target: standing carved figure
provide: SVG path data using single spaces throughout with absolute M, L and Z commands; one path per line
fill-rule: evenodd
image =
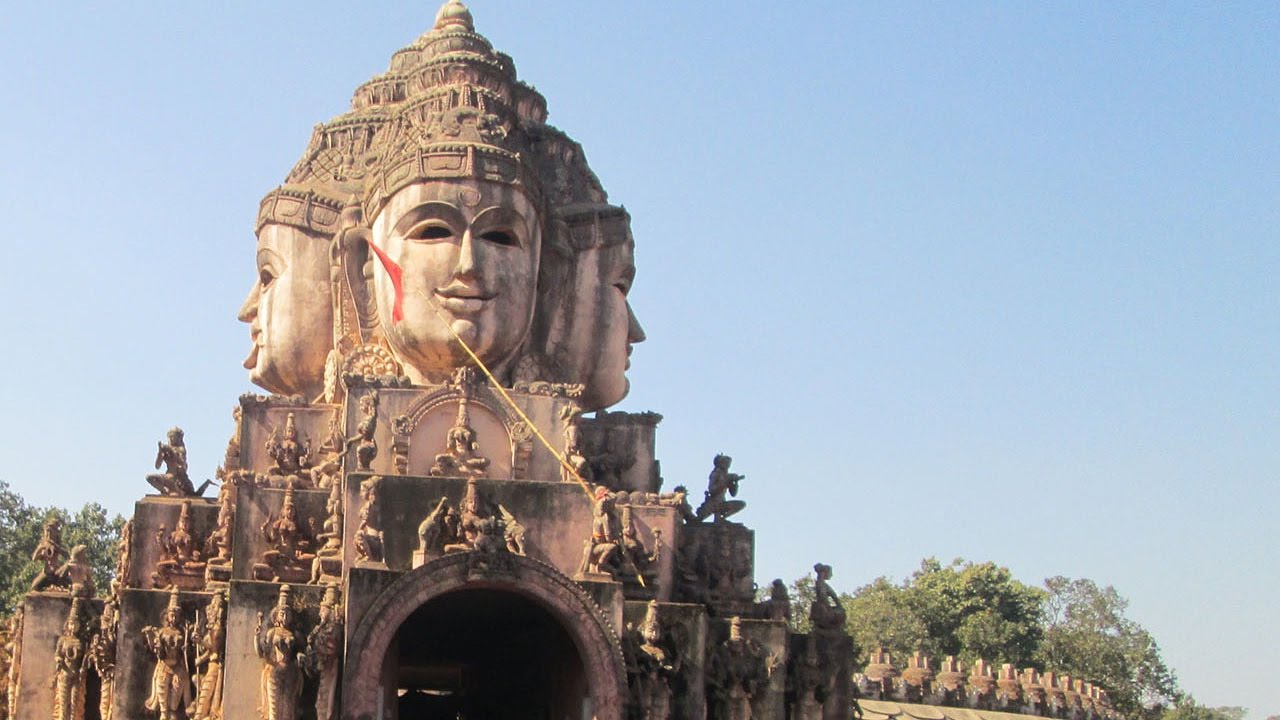
M 223 662 L 226 636 L 225 619 L 225 597 L 222 591 L 214 593 L 208 604 L 203 622 L 197 619 L 195 666 L 198 673 L 195 680 L 196 698 L 191 713 L 191 720 L 222 720 Z
M 232 543 L 234 516 L 233 487 L 229 484 L 224 484 L 219 491 L 219 508 L 215 526 L 206 542 L 205 555 L 207 559 L 206 570 L 206 582 L 226 582 L 230 580 Z
M 62 521 L 55 515 L 51 515 L 45 520 L 42 530 L 42 535 L 32 555 L 32 560 L 40 565 L 41 569 L 32 582 L 31 590 L 37 592 L 52 588 L 67 588 L 66 579 L 58 572 L 59 564 L 68 554 L 62 543 Z
M 168 443 L 159 442 L 155 464 L 157 471 L 164 465 L 165 472 L 147 475 L 146 481 L 163 495 L 181 497 L 197 495 L 188 473 L 188 462 L 183 430 L 175 426 L 167 432 Z
M 379 491 L 382 478 L 377 475 L 362 482 L 360 488 L 362 502 L 359 512 L 359 524 L 356 531 L 355 544 L 356 555 L 358 560 L 366 562 L 379 563 L 384 561 L 383 546 L 383 533 L 381 529 Z
M 119 542 L 117 548 L 117 562 L 115 570 L 115 575 L 110 584 L 111 593 L 118 598 L 120 590 L 131 587 L 130 567 L 132 534 L 132 519 L 125 522 L 122 528 Z
M 672 694 L 671 681 L 679 670 L 679 659 L 671 650 L 662 633 L 657 600 L 651 600 L 647 606 L 646 613 L 639 627 L 628 633 L 626 646 L 633 715 L 637 720 L 665 720 L 669 717 Z
M 379 397 L 377 391 L 373 391 L 360 398 L 359 404 L 363 417 L 357 425 L 356 434 L 347 440 L 346 444 L 349 449 L 354 443 L 356 449 L 357 469 L 362 470 L 369 470 L 373 461 L 377 457 L 378 448 L 374 437 L 377 426 L 377 413 L 379 402 Z
M 88 647 L 88 639 L 82 616 L 83 611 L 80 598 L 72 600 L 71 608 L 62 632 L 55 645 L 54 671 L 51 683 L 54 693 L 53 720 L 83 720 L 85 708 L 85 681 L 84 668 Z
M 114 600 L 109 600 L 105 603 L 100 620 L 99 631 L 92 638 L 88 652 L 88 661 L 100 678 L 99 720 L 111 720 L 114 690 L 114 677 L 117 648 L 117 634 L 119 619 L 118 609 Z
M 774 667 L 775 659 L 768 656 L 763 648 L 753 640 L 743 637 L 741 633 L 741 618 L 731 618 L 729 638 L 713 649 L 708 659 L 707 678 L 708 718 L 712 720 L 750 720 L 753 716 L 753 704 L 766 692 L 769 679 Z
M 846 613 L 841 603 L 838 596 L 828 583 L 832 575 L 832 568 L 828 565 L 819 563 L 814 566 L 815 575 L 814 590 L 814 598 L 810 607 L 810 618 L 812 626 L 818 630 L 841 630 L 845 627 Z
M 290 604 L 291 589 L 289 585 L 281 585 L 276 603 L 270 614 L 270 626 L 263 628 L 263 615 L 259 612 L 255 636 L 255 645 L 257 653 L 264 663 L 261 673 L 259 713 L 261 720 L 296 720 L 298 703 L 302 683 L 299 648 L 299 637 L 293 628 L 294 612 Z
M 20 604 L 16 609 L 9 623 L 9 640 L 7 648 L 10 659 L 7 680 L 7 702 L 8 718 L 17 718 L 17 707 L 20 691 L 19 679 L 21 674 L 22 638 L 24 627 L 24 609 Z
M 708 488 L 704 494 L 704 500 L 697 510 L 695 515 L 697 520 L 703 520 L 709 516 L 714 516 L 714 522 L 722 522 L 728 517 L 742 510 L 746 503 L 739 500 L 728 500 L 727 496 L 737 496 L 740 482 L 745 479 L 744 475 L 728 472 L 733 458 L 718 453 L 713 459 L 713 469 L 709 476 Z
M 339 664 L 342 652 L 343 632 L 342 610 L 338 600 L 338 589 L 334 586 L 328 586 L 320 607 L 318 623 L 308 636 L 305 657 L 307 672 L 317 678 L 316 720 L 333 720 L 336 713 L 336 699 L 340 670 Z
M 142 629 L 142 635 L 147 646 L 157 659 L 152 677 L 150 696 L 144 704 L 147 710 L 158 715 L 160 720 L 180 720 L 186 717 L 185 710 L 192 701 L 192 691 L 190 673 L 187 661 L 189 642 L 187 630 L 183 625 L 178 589 L 170 590 L 169 602 L 163 613 L 161 626 L 147 626 Z

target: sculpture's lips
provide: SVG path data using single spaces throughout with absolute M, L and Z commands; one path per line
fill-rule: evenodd
M 486 292 L 478 288 L 458 283 L 453 283 L 448 286 L 436 289 L 434 293 L 442 308 L 456 314 L 473 314 L 482 310 L 486 302 L 496 297 L 498 293 Z
M 260 330 L 256 330 L 251 327 L 251 337 L 252 347 L 250 352 L 242 364 L 245 369 L 252 370 L 256 368 L 257 361 L 260 348 Z

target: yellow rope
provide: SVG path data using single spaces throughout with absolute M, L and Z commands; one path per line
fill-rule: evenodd
M 424 292 L 421 295 L 426 298 L 436 315 L 467 354 L 489 380 L 492 386 L 504 400 L 519 416 L 544 446 L 570 474 L 594 502 L 594 497 L 588 485 L 572 465 L 552 445 L 533 422 L 514 401 L 503 387 L 501 383 L 459 334 L 454 330 L 446 317 L 444 316 L 434 298 Z
M 532 421 L 514 401 L 503 387 L 501 383 L 465 341 L 452 327 L 440 309 L 434 298 L 422 292 L 439 320 L 443 323 L 453 337 L 489 380 L 492 386 L 510 407 L 514 410 L 543 445 L 574 478 L 594 504 L 595 499 L 588 485 L 576 470 L 551 444 Z M 643 577 L 638 571 L 635 577 L 641 587 L 647 587 Z

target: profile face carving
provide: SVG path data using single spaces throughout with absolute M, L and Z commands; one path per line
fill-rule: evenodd
M 414 381 L 441 381 L 454 369 L 471 361 L 452 334 L 456 332 L 489 368 L 500 373 L 527 336 L 534 307 L 541 236 L 539 216 L 532 202 L 515 186 L 487 180 L 427 180 L 398 190 L 372 221 L 372 243 L 384 266 L 374 270 L 374 295 L 388 342 Z M 391 274 L 399 269 L 401 288 L 396 287 Z
M 580 402 L 584 408 L 593 409 L 607 407 L 621 401 L 629 391 L 629 383 L 625 374 L 630 365 L 631 346 L 644 340 L 645 334 L 627 299 L 635 275 L 634 241 L 629 239 L 622 243 L 580 251 L 575 265 L 572 302 L 575 306 L 569 317 L 566 336 L 570 338 L 571 350 L 567 359 L 572 380 L 586 385 Z
M 238 315 L 240 321 L 249 323 L 253 346 L 244 363 L 252 382 L 274 393 L 289 395 L 298 394 L 312 400 L 322 392 L 324 365 L 331 343 L 333 317 L 329 286 L 329 243 L 316 235 L 294 226 L 277 223 L 265 223 L 257 234 L 257 277 Z

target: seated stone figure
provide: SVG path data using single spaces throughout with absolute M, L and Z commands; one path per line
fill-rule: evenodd
M 147 482 L 159 491 L 162 495 L 183 497 L 197 494 L 188 474 L 187 452 L 184 441 L 184 434 L 181 428 L 176 427 L 169 430 L 167 434 L 167 443 L 159 443 L 154 467 L 158 470 L 163 463 L 165 469 L 164 473 L 151 474 L 146 477 Z
M 466 399 L 459 401 L 458 413 L 454 424 L 446 434 L 446 452 L 437 455 L 428 475 L 434 476 L 482 476 L 491 462 L 479 454 L 476 431 L 470 425 Z
M 203 543 L 195 537 L 191 523 L 191 501 L 183 501 L 178 519 L 172 532 L 167 532 L 162 524 L 156 535 L 156 542 L 161 552 L 161 558 L 156 564 L 156 569 L 153 575 L 153 586 L 158 589 L 177 587 L 188 590 L 202 589 L 204 585 L 206 565 L 202 552 Z

